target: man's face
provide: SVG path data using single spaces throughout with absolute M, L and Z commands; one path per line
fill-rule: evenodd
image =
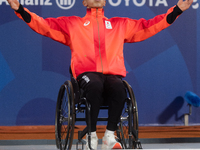
M 105 7 L 106 1 L 107 0 L 83 0 L 83 5 L 87 7 L 88 8 L 103 8 L 104 5 Z

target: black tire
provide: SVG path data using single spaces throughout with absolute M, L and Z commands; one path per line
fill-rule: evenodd
M 133 149 L 137 148 L 138 136 L 138 113 L 136 100 L 132 89 L 130 85 L 124 80 L 123 81 L 125 86 L 127 90 L 127 98 L 122 113 L 119 124 L 118 125 L 118 131 L 120 131 L 118 134 L 118 138 L 120 139 L 120 143 L 121 142 L 124 149 Z
M 71 149 L 71 148 L 73 141 L 74 130 L 75 118 L 75 113 L 74 98 L 74 94 L 72 85 L 70 81 L 66 81 L 60 88 L 57 100 L 56 112 L 55 119 L 55 128 L 56 144 L 57 148 L 61 150 Z

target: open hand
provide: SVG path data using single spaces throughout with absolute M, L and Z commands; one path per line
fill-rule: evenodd
M 187 10 L 189 8 L 193 2 L 193 0 L 179 0 L 177 4 L 179 8 L 183 11 Z
M 12 9 L 16 11 L 17 10 L 19 9 L 20 3 L 19 4 L 18 0 L 7 0 Z

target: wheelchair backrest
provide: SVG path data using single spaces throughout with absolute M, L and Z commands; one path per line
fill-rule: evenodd
M 80 89 L 77 81 L 73 76 L 71 69 L 71 65 L 69 68 L 70 78 L 71 76 L 71 82 L 73 87 L 74 95 L 74 100 L 75 104 L 79 103 L 81 98 L 83 94 L 81 93 L 83 93 L 81 89 Z

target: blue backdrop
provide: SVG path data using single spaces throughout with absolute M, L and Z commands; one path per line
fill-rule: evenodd
M 139 43 L 125 44 L 124 48 L 125 62 L 128 73 L 125 79 L 130 83 L 134 91 L 138 103 L 139 115 L 139 125 L 183 125 L 183 114 L 188 113 L 188 106 L 184 99 L 184 95 L 188 90 L 200 95 L 200 14 L 200 10 L 198 1 L 194 0 L 191 8 L 185 12 L 177 19 L 173 25 L 147 40 Z M 32 31 L 23 21 L 18 18 L 5 0 L 0 0 L 0 98 L 0 125 L 6 126 L 9 125 L 54 125 L 54 120 L 57 95 L 60 86 L 64 81 L 69 79 L 68 69 L 70 64 L 70 52 L 69 48 L 46 37 L 44 37 Z M 164 13 L 178 1 L 162 0 L 108 0 L 105 9 L 105 14 L 108 18 L 116 16 L 127 17 L 135 19 L 143 18 L 149 19 L 159 14 Z M 84 17 L 86 9 L 82 4 L 82 0 L 20 0 L 20 3 L 31 11 L 45 18 L 50 17 L 69 16 L 74 15 Z M 193 107 L 192 114 L 189 120 L 191 124 L 200 124 L 200 108 Z

